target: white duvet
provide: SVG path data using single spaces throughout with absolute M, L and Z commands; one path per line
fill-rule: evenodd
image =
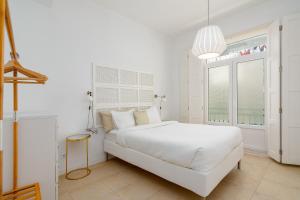
M 147 154 L 159 159 L 184 167 L 204 172 L 208 171 L 216 166 L 236 147 L 242 143 L 242 138 L 240 129 L 235 127 L 215 126 L 195 124 L 185 124 L 172 121 L 164 122 L 157 124 L 139 126 L 115 131 L 117 143 L 122 146 Z

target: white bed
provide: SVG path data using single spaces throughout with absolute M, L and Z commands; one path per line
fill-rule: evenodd
M 113 130 L 105 136 L 104 145 L 104 151 L 121 159 L 133 164 L 192 191 L 203 197 L 207 197 L 217 185 L 237 164 L 243 156 L 243 144 L 240 129 L 235 127 L 214 126 L 195 124 L 184 124 L 176 122 L 161 122 L 163 123 L 140 126 L 118 130 Z

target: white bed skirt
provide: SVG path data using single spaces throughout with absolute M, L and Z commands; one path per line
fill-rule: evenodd
M 104 151 L 121 159 L 159 176 L 165 179 L 181 186 L 194 192 L 199 195 L 203 197 L 207 197 L 218 184 L 237 164 L 242 158 L 244 153 L 243 148 L 243 142 L 237 147 L 217 166 L 213 169 L 205 173 L 186 168 L 161 160 L 140 152 L 136 151 L 132 149 L 123 147 L 111 141 L 112 140 L 104 139 Z

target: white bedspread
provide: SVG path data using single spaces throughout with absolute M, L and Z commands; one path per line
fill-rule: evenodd
M 236 127 L 203 125 L 197 124 L 185 124 L 172 121 L 164 122 L 157 124 L 146 125 L 129 128 L 116 131 L 117 137 L 117 143 L 125 147 L 133 149 L 160 159 L 177 165 L 203 172 L 210 170 L 220 163 L 233 149 L 242 143 L 242 138 L 240 129 Z

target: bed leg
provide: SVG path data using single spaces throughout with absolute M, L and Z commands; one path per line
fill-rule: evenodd
M 106 161 L 108 161 L 108 157 L 109 157 L 107 152 L 106 155 Z
M 241 161 L 239 161 L 237 165 L 237 169 L 239 169 L 240 171 L 241 167 Z

